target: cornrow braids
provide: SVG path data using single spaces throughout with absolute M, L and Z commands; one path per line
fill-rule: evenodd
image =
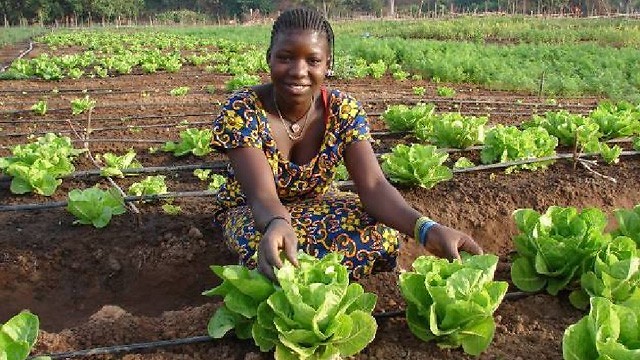
M 329 71 L 328 76 L 332 76 L 332 70 L 334 67 L 334 34 L 331 26 L 324 16 L 315 10 L 307 8 L 294 8 L 283 11 L 276 20 L 272 27 L 270 43 L 267 53 L 267 58 L 269 58 L 274 42 L 275 37 L 280 33 L 290 30 L 308 30 L 320 32 L 325 34 L 330 48 L 331 64 Z

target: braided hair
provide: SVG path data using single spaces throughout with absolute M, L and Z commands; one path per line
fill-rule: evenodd
M 330 48 L 331 68 L 334 68 L 334 34 L 331 26 L 324 16 L 315 10 L 307 8 L 294 8 L 283 11 L 273 25 L 271 33 L 270 45 L 267 51 L 267 61 L 270 56 L 276 35 L 289 30 L 310 30 L 325 34 Z M 331 69 L 329 69 L 328 76 L 332 74 Z

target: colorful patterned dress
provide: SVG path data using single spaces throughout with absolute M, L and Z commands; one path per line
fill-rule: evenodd
M 239 147 L 256 147 L 263 150 L 271 167 L 279 198 L 291 213 L 292 225 L 299 239 L 299 249 L 309 254 L 320 258 L 332 251 L 341 251 L 345 256 L 343 263 L 350 269 L 353 278 L 359 278 L 374 271 L 385 271 L 394 269 L 398 252 L 398 232 L 375 220 L 365 212 L 357 195 L 353 193 L 339 191 L 332 187 L 337 165 L 342 161 L 346 145 L 356 141 L 371 141 L 369 126 L 365 112 L 355 99 L 337 90 L 328 91 L 324 88 L 322 92 L 325 105 L 325 134 L 318 154 L 306 164 L 298 165 L 281 156 L 271 132 L 264 108 L 254 90 L 244 90 L 236 93 L 230 98 L 213 124 L 213 146 L 222 151 Z M 239 184 L 234 178 L 232 169 L 229 169 L 227 183 L 219 190 L 216 200 L 216 221 L 222 228 L 225 241 L 231 249 L 238 253 L 240 262 L 251 267 L 255 266 L 255 253 L 262 234 L 256 230 L 250 207 L 246 203 Z

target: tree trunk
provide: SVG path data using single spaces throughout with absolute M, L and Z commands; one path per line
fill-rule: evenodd
M 395 17 L 395 0 L 389 0 L 389 5 L 390 7 L 389 14 L 391 17 Z

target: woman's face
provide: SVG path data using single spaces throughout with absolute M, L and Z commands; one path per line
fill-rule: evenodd
M 301 30 L 288 30 L 276 35 L 268 60 L 270 69 L 270 76 L 279 98 L 286 101 L 287 98 L 304 100 L 309 98 L 318 91 L 323 82 L 330 63 L 330 54 L 328 41 L 325 34 L 317 31 Z

